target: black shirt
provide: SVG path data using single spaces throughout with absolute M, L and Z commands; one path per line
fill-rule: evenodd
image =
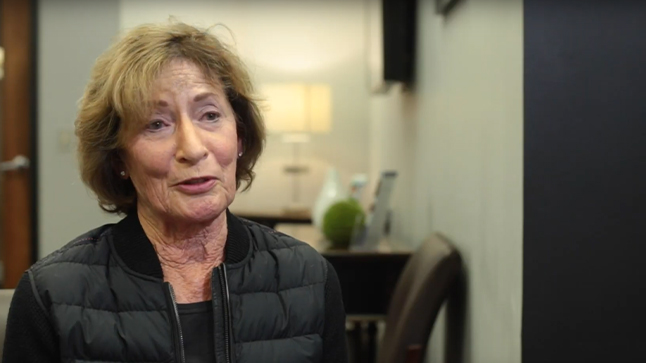
M 186 363 L 213 363 L 215 359 L 214 342 L 214 334 L 213 311 L 210 300 L 196 303 L 180 304 L 177 305 L 180 318 L 180 324 L 183 337 Z

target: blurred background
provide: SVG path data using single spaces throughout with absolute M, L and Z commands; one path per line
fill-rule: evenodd
M 646 5 L 636 1 L 444 0 L 183 0 L 3 0 L 0 20 L 4 67 L 1 98 L 3 167 L 2 190 L 2 254 L 4 287 L 12 288 L 27 267 L 89 229 L 119 220 L 100 211 L 95 198 L 79 180 L 73 120 L 93 63 L 118 34 L 142 23 L 176 20 L 207 28 L 237 50 L 246 64 L 266 106 L 268 134 L 266 148 L 256 168 L 257 177 L 250 191 L 239 193 L 230 210 L 313 243 L 332 238 L 324 231 L 323 218 L 333 203 L 354 197 L 376 234 L 375 244 L 385 239 L 393 259 L 385 262 L 355 262 L 351 247 L 336 267 L 345 289 L 390 281 L 380 297 L 392 294 L 405 263 L 435 232 L 441 232 L 460 255 L 462 289 L 459 362 L 550 362 L 633 361 L 646 353 L 642 345 L 645 295 L 641 290 L 645 206 L 645 115 Z M 346 301 L 350 329 L 377 329 L 382 335 L 389 300 L 380 301 L 377 310 L 361 310 L 368 301 Z M 450 349 L 444 342 L 451 329 L 443 309 L 436 322 L 432 315 L 432 332 L 424 359 L 428 362 L 442 362 Z M 374 281 L 346 278 L 360 271 L 370 271 Z M 377 187 L 388 181 L 392 194 Z

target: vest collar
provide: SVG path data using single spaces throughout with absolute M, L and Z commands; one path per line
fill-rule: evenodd
M 137 212 L 135 210 L 115 225 L 113 243 L 116 252 L 128 268 L 138 273 L 157 278 L 163 279 L 163 272 L 156 252 L 152 244 L 146 235 L 140 223 Z M 240 219 L 235 216 L 227 209 L 227 221 L 228 233 L 225 248 L 225 262 L 228 264 L 234 264 L 243 260 L 248 254 L 250 247 L 250 241 L 245 228 Z

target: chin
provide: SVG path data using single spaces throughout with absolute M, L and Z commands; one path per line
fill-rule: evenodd
M 215 219 L 227 210 L 228 204 L 222 197 L 211 197 L 209 198 L 201 198 L 197 200 L 187 201 L 182 204 L 178 209 L 176 214 L 186 221 L 191 221 L 197 223 L 208 222 Z

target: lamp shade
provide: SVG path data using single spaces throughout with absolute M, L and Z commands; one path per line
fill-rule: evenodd
M 269 132 L 276 133 L 328 133 L 331 128 L 331 90 L 329 85 L 325 84 L 281 83 L 270 83 L 261 85 L 261 95 L 266 101 L 266 106 L 264 114 L 266 128 Z

